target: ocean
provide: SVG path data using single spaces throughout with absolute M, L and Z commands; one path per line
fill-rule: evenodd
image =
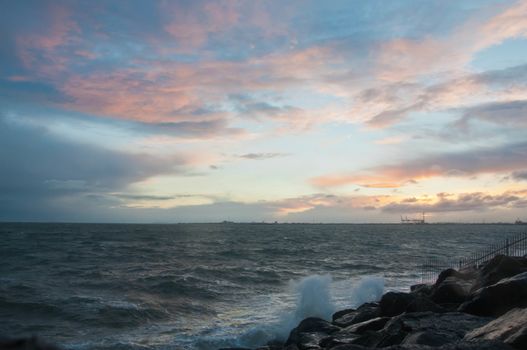
M 0 223 L 0 337 L 22 337 L 35 335 L 69 349 L 180 349 L 205 350 L 231 346 L 256 347 L 274 339 L 284 339 L 301 318 L 313 315 L 329 318 L 334 311 L 376 299 L 389 290 L 405 290 L 422 280 L 419 265 L 429 256 L 441 259 L 460 257 L 526 229 L 518 225 L 473 225 L 439 224 L 435 225 L 261 224 L 184 224 L 162 225 L 100 224 L 52 224 Z

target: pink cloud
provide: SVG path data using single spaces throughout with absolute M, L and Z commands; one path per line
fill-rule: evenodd
M 318 187 L 335 187 L 353 184 L 367 187 L 390 188 L 400 187 L 418 180 L 422 180 L 434 177 L 471 177 L 478 174 L 495 173 L 507 173 L 512 171 L 525 169 L 525 154 L 527 154 L 527 143 L 517 143 L 494 148 L 481 148 L 459 153 L 451 153 L 428 155 L 394 164 L 385 165 L 349 174 L 329 174 L 313 178 L 309 182 Z
M 170 17 L 170 21 L 165 26 L 165 30 L 175 38 L 180 49 L 189 51 L 200 47 L 207 43 L 209 35 L 214 33 L 223 31 L 228 29 L 236 24 L 240 16 L 238 1 L 229 1 L 229 2 L 197 4 L 187 7 L 175 2 L 165 2 L 161 4 L 161 12 Z
M 392 81 L 404 81 L 410 79 L 417 79 L 423 75 L 428 76 L 435 74 L 463 70 L 476 52 L 509 39 L 521 37 L 527 37 L 527 3 L 523 1 L 518 1 L 512 5 L 505 8 L 502 4 L 494 6 L 493 11 L 497 14 L 489 16 L 484 12 L 470 19 L 462 25 L 454 29 L 452 33 L 446 37 L 417 39 L 398 38 L 381 44 L 379 48 L 380 52 L 377 58 L 378 71 L 378 77 L 383 80 Z
M 44 9 L 42 16 L 45 18 L 46 27 L 40 30 L 22 34 L 16 38 L 16 47 L 18 55 L 24 65 L 28 68 L 33 69 L 41 73 L 53 73 L 57 71 L 62 71 L 66 69 L 67 58 L 57 53 L 58 49 L 71 43 L 76 40 L 76 36 L 80 30 L 76 22 L 72 19 L 70 10 L 66 7 L 53 3 L 48 3 Z M 42 63 L 42 56 L 47 61 Z

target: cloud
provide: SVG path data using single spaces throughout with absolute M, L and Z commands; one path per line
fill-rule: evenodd
M 214 109 L 204 113 L 196 113 L 208 108 L 204 102 L 222 105 L 228 104 L 228 95 L 272 90 L 276 95 L 290 88 L 308 90 L 314 94 L 328 94 L 346 98 L 359 94 L 362 86 L 372 93 L 379 88 L 379 83 L 370 81 L 363 85 L 363 80 L 376 70 L 381 77 L 402 74 L 402 78 L 384 80 L 398 85 L 409 84 L 407 77 L 422 74 L 429 76 L 443 70 L 445 65 L 459 71 L 474 53 L 508 39 L 526 36 L 525 20 L 526 6 L 521 2 L 505 5 L 482 6 L 450 33 L 420 33 L 410 26 L 411 39 L 402 37 L 395 30 L 393 35 L 371 35 L 368 46 L 359 40 L 362 35 L 352 32 L 343 37 L 338 33 L 325 33 L 326 40 L 316 39 L 319 34 L 303 22 L 319 21 L 298 12 L 297 4 L 277 6 L 265 3 L 247 3 L 235 1 L 211 3 L 197 1 L 188 3 L 174 3 L 166 2 L 128 6 L 107 6 L 101 3 L 91 8 L 80 3 L 34 3 L 35 11 L 44 13 L 35 24 L 16 27 L 14 35 L 20 60 L 27 61 L 25 75 L 32 81 L 45 81 L 64 97 L 63 102 L 49 101 L 54 105 L 85 113 L 151 122 L 190 122 L 236 118 L 229 110 Z M 396 123 L 415 110 L 439 110 L 441 102 L 419 95 L 424 86 L 417 86 L 413 96 L 400 100 L 393 94 L 384 104 L 357 106 L 348 111 L 346 105 L 331 113 L 321 110 L 309 114 L 300 106 L 274 105 L 266 101 L 246 105 L 246 114 L 281 119 L 284 123 L 304 125 L 332 121 L 370 121 L 369 126 L 380 127 Z M 263 38 L 276 40 L 275 46 L 263 51 L 247 49 Z M 13 10 L 25 24 L 32 13 L 15 6 Z M 364 21 L 365 29 L 377 28 L 380 23 Z M 247 33 L 239 44 L 231 42 L 240 32 Z M 460 10 L 453 6 L 442 6 L 442 10 L 456 12 Z M 405 6 L 393 6 L 401 11 L 411 11 Z M 390 20 L 392 28 L 403 24 Z M 109 21 L 114 12 L 119 21 Z M 45 61 L 54 64 L 34 64 Z M 394 17 L 381 12 L 384 17 Z
M 461 118 L 454 123 L 453 125 L 464 130 L 468 129 L 471 122 L 477 120 L 499 125 L 503 125 L 516 128 L 523 128 L 527 127 L 527 100 L 520 100 L 518 101 L 496 102 L 488 103 L 464 109 Z
M 152 195 L 133 194 L 121 193 L 112 193 L 111 196 L 127 200 L 142 200 L 163 201 L 170 200 L 183 197 L 189 197 L 192 195 L 172 195 L 168 196 Z
M 383 43 L 378 47 L 379 53 L 377 60 L 377 74 L 381 79 L 389 81 L 403 81 L 414 80 L 424 75 L 428 76 L 440 73 L 448 72 L 464 67 L 472 58 L 475 53 L 509 39 L 523 37 L 527 37 L 527 5 L 523 0 L 510 4 L 496 4 L 475 12 L 473 16 L 463 23 L 452 30 L 448 35 L 439 37 L 409 38 L 396 38 Z
M 482 109 L 494 107 L 498 108 L 501 103 L 504 110 L 507 104 L 516 104 L 516 108 L 521 107 L 517 99 L 527 98 L 527 64 L 504 69 L 494 70 L 479 73 L 467 74 L 463 76 L 427 86 L 404 83 L 399 84 L 395 83 L 375 89 L 364 90 L 359 99 L 362 104 L 354 108 L 365 110 L 373 105 L 381 106 L 382 110 L 377 113 L 378 107 L 373 107 L 371 112 L 367 112 L 366 124 L 370 127 L 377 128 L 387 127 L 406 119 L 411 113 L 449 110 L 456 109 L 464 109 L 468 114 L 471 110 L 480 113 Z M 488 104 L 489 95 L 493 98 L 494 102 Z M 473 105 L 482 105 L 479 109 Z
M 456 176 L 467 177 L 487 173 L 500 173 L 523 169 L 525 164 L 527 152 L 527 143 L 521 142 L 493 148 L 483 147 L 463 152 L 428 155 L 394 164 L 375 167 L 365 171 L 348 174 L 333 174 L 321 176 L 311 179 L 312 184 L 319 187 L 331 187 L 355 184 L 367 187 L 379 187 L 384 188 L 404 186 L 407 182 L 435 177 L 447 177 Z
M 208 43 L 209 36 L 215 33 L 225 31 L 236 25 L 242 15 L 239 2 L 233 1 L 219 3 L 203 3 L 197 1 L 183 4 L 184 3 L 163 2 L 160 9 L 168 21 L 165 26 L 165 30 L 176 39 L 178 49 L 185 52 L 190 52 Z
M 288 154 L 284 153 L 248 153 L 244 154 L 242 154 L 237 156 L 237 157 L 251 160 L 263 160 L 281 157 L 288 156 Z
M 481 192 L 473 192 L 471 193 L 462 193 L 455 195 L 446 196 L 438 194 L 434 203 L 430 203 L 422 202 L 413 198 L 409 199 L 404 199 L 398 202 L 393 202 L 381 207 L 382 211 L 392 213 L 405 213 L 426 212 L 430 213 L 439 212 L 481 211 L 497 208 L 526 208 L 526 195 L 520 196 L 512 192 L 506 192 L 499 194 L 492 194 Z
M 14 124 L 32 127 L 41 127 L 63 137 L 92 143 L 95 138 L 98 143 L 102 141 L 110 145 L 116 143 L 116 139 L 128 138 L 127 146 L 129 149 L 131 141 L 146 140 L 158 137 L 177 140 L 185 139 L 194 140 L 205 140 L 219 138 L 239 139 L 248 135 L 247 131 L 241 128 L 230 127 L 226 119 L 221 119 L 174 122 L 145 122 L 92 116 L 75 113 L 65 113 L 59 110 L 52 109 L 43 111 L 37 108 L 22 108 L 12 107 L 5 118 Z M 81 128 L 83 133 L 78 133 Z
M 322 193 L 314 194 L 266 202 L 269 207 L 273 208 L 277 216 L 284 217 L 292 216 L 301 217 L 299 214 L 306 213 L 305 217 L 309 217 L 307 213 L 315 211 L 335 210 L 340 213 L 346 210 L 351 211 L 355 210 L 360 211 L 364 210 L 369 211 L 375 210 L 381 204 L 386 202 L 391 196 L 357 196 L 337 195 Z
M 523 180 L 527 180 L 527 170 L 519 170 L 521 171 L 516 171 L 511 174 L 513 175 L 511 175 L 513 179 L 521 181 Z
M 28 201 L 33 206 L 41 206 L 40 210 L 53 207 L 52 203 L 60 202 L 66 198 L 81 198 L 86 195 L 112 192 L 125 189 L 132 184 L 160 174 L 183 174 L 187 169 L 187 161 L 184 157 L 176 156 L 162 158 L 144 154 L 137 154 L 114 151 L 95 146 L 80 144 L 55 137 L 42 127 L 25 127 L 8 122 L 5 118 L 0 117 L 0 160 L 2 167 L 0 174 L 0 184 L 1 210 L 13 212 L 15 207 L 22 210 Z M 81 214 L 83 210 L 79 206 L 76 211 Z M 13 218 L 19 217 L 20 213 L 13 213 Z

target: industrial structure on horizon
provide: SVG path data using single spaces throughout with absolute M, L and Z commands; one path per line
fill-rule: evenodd
M 426 224 L 425 219 L 425 214 L 423 211 L 422 216 L 422 218 L 421 219 L 417 219 L 409 218 L 406 216 L 403 218 L 401 215 L 401 223 L 404 224 Z

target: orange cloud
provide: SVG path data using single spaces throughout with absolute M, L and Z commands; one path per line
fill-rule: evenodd
M 311 184 L 318 187 L 335 187 L 353 184 L 368 187 L 398 187 L 420 180 L 435 177 L 449 177 L 453 176 L 470 177 L 478 174 L 511 172 L 517 170 L 525 169 L 525 156 L 527 152 L 527 142 L 509 144 L 493 148 L 480 148 L 464 152 L 439 154 L 425 156 L 415 159 L 403 161 L 396 165 L 392 164 L 377 167 L 356 173 L 348 174 L 332 174 L 316 177 L 310 180 Z
M 402 199 L 404 200 L 394 201 L 380 208 L 386 212 L 404 213 L 415 212 L 446 212 L 469 211 L 477 211 L 486 210 L 494 208 L 523 208 L 527 207 L 527 198 L 524 193 L 520 194 L 516 192 L 505 191 L 505 192 L 495 194 L 486 192 L 478 192 L 451 194 L 446 196 L 441 193 L 437 193 L 435 201 L 431 202 L 427 201 Z

